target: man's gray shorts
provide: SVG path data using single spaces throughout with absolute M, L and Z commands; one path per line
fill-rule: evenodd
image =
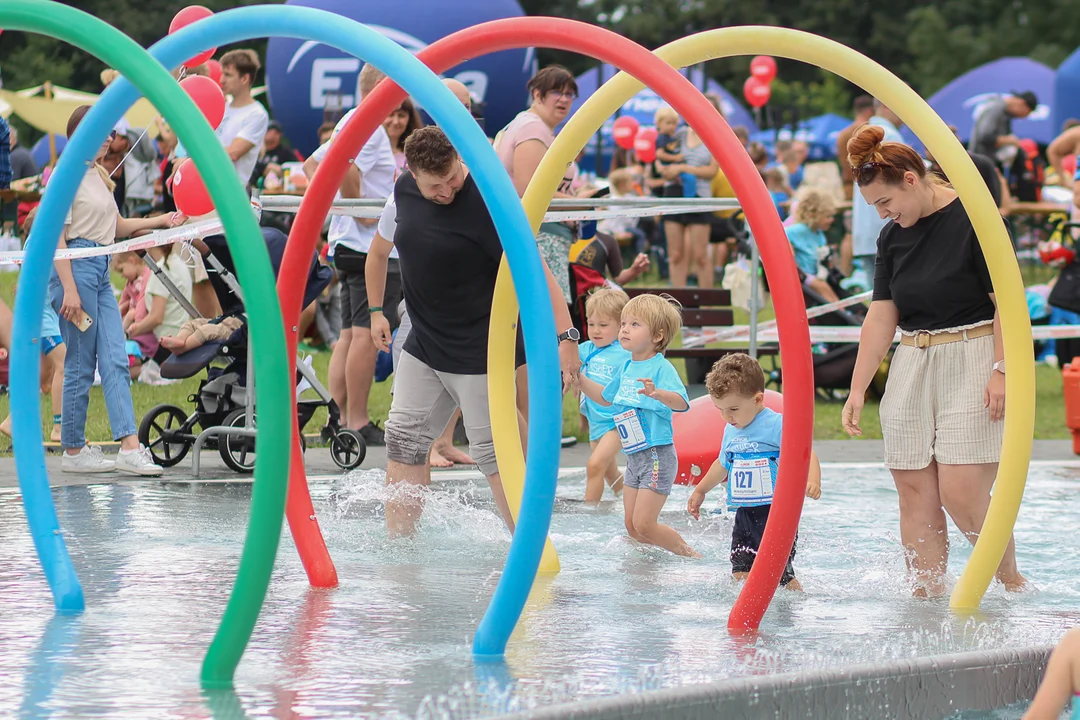
M 385 429 L 387 459 L 412 466 L 426 465 L 432 443 L 445 429 L 456 408 L 460 407 L 469 444 L 469 453 L 484 474 L 489 476 L 498 473 L 489 413 L 487 375 L 463 375 L 436 371 L 403 350 L 395 370 L 395 390 Z

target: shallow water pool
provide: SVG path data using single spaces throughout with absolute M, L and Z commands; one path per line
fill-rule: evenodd
M 416 539 L 388 541 L 382 520 L 383 476 L 375 470 L 313 481 L 315 502 L 342 584 L 332 591 L 311 590 L 286 532 L 263 614 L 236 676 L 236 693 L 203 694 L 198 683 L 200 664 L 228 599 L 246 527 L 251 486 L 146 482 L 62 488 L 53 494 L 85 592 L 88 610 L 79 617 L 54 616 L 16 491 L 0 494 L 0 717 L 96 718 L 301 717 L 461 718 L 491 716 L 557 702 L 762 674 L 970 650 L 1051 644 L 1080 620 L 1078 467 L 1034 465 L 1017 527 L 1020 567 L 1037 589 L 1018 596 L 992 585 L 979 616 L 964 618 L 949 613 L 946 600 L 914 600 L 903 581 L 904 563 L 898 540 L 896 496 L 887 472 L 879 467 L 825 465 L 822 500 L 806 504 L 795 566 L 806 593 L 779 592 L 755 641 L 734 640 L 725 631 L 728 612 L 737 594 L 727 558 L 733 516 L 722 512 L 694 523 L 684 511 L 689 489 L 677 486 L 662 515 L 706 558 L 693 562 L 635 546 L 623 536 L 620 504 L 583 507 L 584 476 L 572 472 L 562 479 L 551 532 L 564 568 L 557 577 L 539 580 L 502 664 L 473 666 L 470 640 L 497 582 L 509 540 L 480 476 L 468 473 L 439 474 Z M 964 538 L 952 528 L 953 571 L 958 573 L 969 553 Z M 720 488 L 708 504 L 723 506 Z

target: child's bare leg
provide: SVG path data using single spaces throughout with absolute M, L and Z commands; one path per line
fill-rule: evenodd
M 451 467 L 455 464 L 474 465 L 474 461 L 468 454 L 455 447 L 453 443 L 454 432 L 458 421 L 461 417 L 460 407 L 452 416 L 442 434 L 435 440 L 429 453 L 429 462 L 432 467 Z
M 66 356 L 66 346 L 62 344 L 52 350 L 47 357 L 53 368 L 51 392 L 50 391 L 52 409 L 54 418 L 60 416 L 62 412 L 64 373 L 64 364 Z M 61 430 L 60 425 L 54 422 L 50 435 L 50 441 L 59 442 L 61 438 Z
M 185 323 L 180 330 L 175 336 L 162 336 L 158 342 L 173 353 L 183 353 L 202 345 L 203 343 L 195 337 L 194 329 L 190 323 Z
M 650 490 L 643 489 L 638 492 L 638 496 L 633 515 L 633 525 L 638 534 L 648 543 L 664 548 L 677 555 L 697 558 L 701 556 L 691 548 L 676 530 L 658 522 L 659 514 L 667 500 L 667 496 Z M 624 493 L 630 492 L 628 488 Z
M 617 454 L 620 446 L 619 434 L 612 430 L 604 434 L 601 439 L 592 444 L 593 451 L 586 465 L 587 472 L 585 502 L 596 503 L 602 499 L 604 487 L 604 479 L 605 473 Z
M 619 468 L 616 455 L 611 460 L 605 472 L 605 479 L 608 485 L 616 496 L 620 496 L 623 486 L 623 475 Z
M 635 511 L 637 498 L 639 491 L 637 488 L 626 488 L 623 493 L 624 515 L 624 524 L 627 531 L 631 538 L 639 542 L 645 543 L 646 541 L 640 536 L 635 527 L 633 519 Z

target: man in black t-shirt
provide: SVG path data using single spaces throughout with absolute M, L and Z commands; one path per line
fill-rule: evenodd
M 495 283 L 504 249 L 476 182 L 443 132 L 431 125 L 413 132 L 404 145 L 408 172 L 401 175 L 385 209 L 367 257 L 366 280 L 373 338 L 379 349 L 388 350 L 392 331 L 381 309 L 388 255 L 397 246 L 403 284 L 407 289 L 412 329 L 404 344 L 399 365 L 395 370 L 395 391 L 385 430 L 388 484 L 426 485 L 430 484 L 429 451 L 434 439 L 442 432 L 456 407 L 461 409 L 473 459 L 488 478 L 497 506 L 512 532 L 513 523 L 497 466 L 488 407 L 487 376 L 488 331 Z M 558 328 L 560 361 L 565 377 L 572 377 L 580 364 L 577 346 L 580 335 L 572 325 L 561 290 L 545 265 L 545 273 Z M 386 502 L 387 528 L 392 535 L 411 535 L 421 510 L 421 502 L 407 491 Z

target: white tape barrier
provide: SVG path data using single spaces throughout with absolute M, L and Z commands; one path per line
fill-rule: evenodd
M 544 222 L 559 222 L 593 220 L 616 218 L 661 216 L 735 209 L 739 207 L 735 201 L 719 199 L 693 204 L 668 202 L 666 198 L 662 203 L 646 198 L 640 198 L 635 204 L 619 203 L 612 209 L 555 209 L 545 213 Z M 358 199 L 354 200 L 337 200 L 331 206 L 329 214 L 368 219 L 380 218 L 385 201 L 377 200 Z M 262 196 L 264 210 L 268 212 L 298 213 L 301 198 L 297 196 Z M 573 199 L 566 207 L 580 206 L 584 203 Z M 600 207 L 607 204 L 597 200 L 595 206 Z
M 683 347 L 700 347 L 709 343 L 734 340 L 749 339 L 750 331 L 748 326 L 733 326 L 729 328 L 704 328 L 700 334 L 693 335 L 684 339 Z M 871 298 L 873 291 L 867 291 L 835 302 L 808 308 L 806 312 L 808 319 L 821 316 L 862 302 Z M 758 333 L 759 339 L 763 331 L 773 330 L 776 326 L 775 319 L 758 324 Z
M 170 229 L 154 231 L 138 238 L 115 243 L 107 246 L 58 250 L 54 256 L 55 260 L 76 259 L 89 257 L 114 255 L 124 252 L 138 251 L 171 244 L 188 242 L 223 233 L 224 229 L 219 217 L 209 219 Z M 0 265 L 21 265 L 25 258 L 25 251 L 0 251 Z M 252 199 L 252 209 L 258 220 L 263 209 L 257 199 Z
M 858 343 L 860 339 L 861 327 L 849 326 L 809 326 L 811 344 L 826 343 Z M 1032 326 L 1032 332 L 1034 340 L 1047 340 L 1080 338 L 1080 325 L 1056 325 L 1054 326 Z M 772 327 L 764 330 L 760 328 L 757 337 L 759 343 L 777 343 L 779 339 L 776 329 Z M 739 332 L 738 336 L 724 337 L 726 341 L 749 339 L 751 328 L 747 325 L 740 325 L 728 329 Z M 898 331 L 893 340 L 894 344 L 900 341 L 901 334 Z M 684 347 L 692 346 L 684 342 Z M 695 343 L 699 346 L 705 343 Z

